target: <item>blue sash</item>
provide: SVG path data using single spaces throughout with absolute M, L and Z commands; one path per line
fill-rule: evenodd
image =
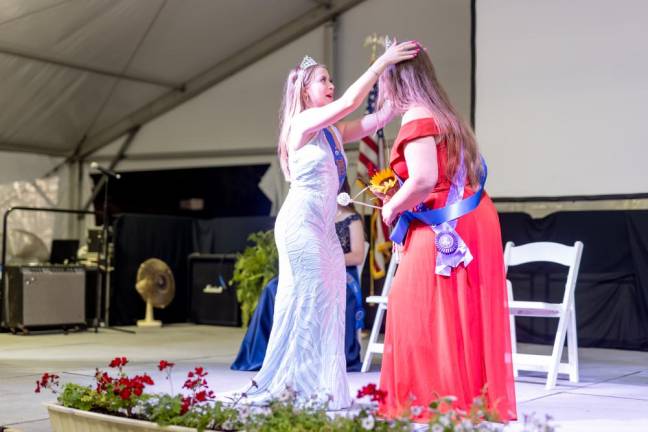
M 396 243 L 403 244 L 410 224 L 413 220 L 417 220 L 426 225 L 436 225 L 456 219 L 468 213 L 473 210 L 479 205 L 483 192 L 487 176 L 487 166 L 482 156 L 481 160 L 483 168 L 479 186 L 475 193 L 470 197 L 438 209 L 419 212 L 406 211 L 401 214 L 389 238 Z
M 334 157 L 334 161 L 338 172 L 339 184 L 339 190 L 341 190 L 345 180 L 346 176 L 346 162 L 342 153 L 338 148 L 336 144 L 335 140 L 330 131 L 326 128 L 324 128 L 323 131 L 326 138 L 329 144 Z

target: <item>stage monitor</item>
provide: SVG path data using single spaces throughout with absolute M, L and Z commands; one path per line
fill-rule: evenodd
M 55 264 L 67 264 L 77 262 L 77 254 L 80 242 L 76 239 L 52 239 L 52 245 L 50 257 L 50 263 Z

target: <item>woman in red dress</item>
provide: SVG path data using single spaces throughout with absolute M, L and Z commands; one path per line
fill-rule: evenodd
M 387 417 L 398 416 L 412 406 L 426 406 L 438 396 L 456 396 L 455 408 L 466 409 L 484 392 L 488 406 L 496 411 L 503 422 L 516 419 L 516 405 L 512 365 L 510 331 L 500 227 L 497 212 L 485 191 L 473 210 L 446 224 L 427 225 L 414 218 L 406 231 L 400 262 L 389 296 L 380 386 L 388 394 L 379 409 Z M 415 58 L 390 67 L 381 75 L 379 95 L 403 114 L 401 129 L 391 151 L 390 166 L 403 182 L 399 190 L 383 206 L 383 220 L 389 227 L 405 211 L 419 212 L 436 209 L 469 197 L 479 190 L 484 169 L 472 130 L 459 116 L 438 82 L 430 58 L 424 50 Z M 449 227 L 458 246 L 454 259 L 444 261 L 449 251 L 443 241 L 435 244 L 441 226 Z M 454 198 L 447 199 L 454 187 Z

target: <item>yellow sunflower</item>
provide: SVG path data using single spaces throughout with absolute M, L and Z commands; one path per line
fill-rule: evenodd
M 398 185 L 397 184 L 396 176 L 390 168 L 386 168 L 375 173 L 370 180 L 370 188 L 373 192 L 377 192 L 383 194 L 387 194 L 388 191 Z

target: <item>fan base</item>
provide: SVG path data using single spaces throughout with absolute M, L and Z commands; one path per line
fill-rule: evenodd
M 137 322 L 137 326 L 140 327 L 160 327 L 162 326 L 162 322 L 158 320 L 138 320 Z

